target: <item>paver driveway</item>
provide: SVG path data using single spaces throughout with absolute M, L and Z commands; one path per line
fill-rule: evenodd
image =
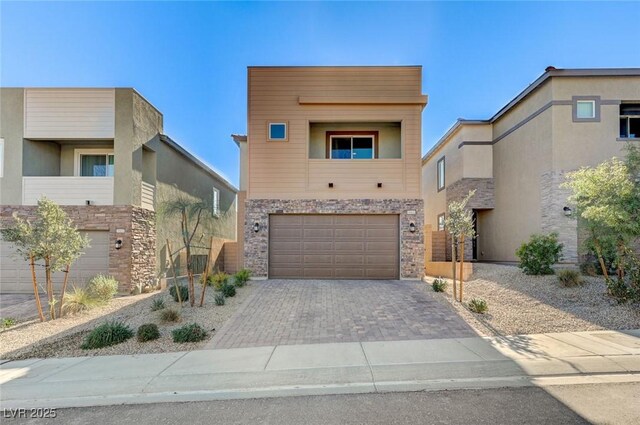
M 422 282 L 369 280 L 365 281 L 329 280 L 265 280 L 251 283 L 257 286 L 253 294 L 214 337 L 209 346 L 213 348 L 233 348 L 257 346 L 341 342 L 406 340 L 476 336 L 475 332 L 447 305 L 419 286 Z

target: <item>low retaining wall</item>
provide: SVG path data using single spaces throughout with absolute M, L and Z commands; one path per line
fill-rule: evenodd
M 429 276 L 437 277 L 452 278 L 452 262 L 436 261 L 434 262 L 429 262 L 425 263 L 425 274 Z M 473 263 L 465 262 L 463 266 L 463 279 L 467 281 L 473 273 Z M 456 274 L 459 278 L 460 263 L 456 261 Z

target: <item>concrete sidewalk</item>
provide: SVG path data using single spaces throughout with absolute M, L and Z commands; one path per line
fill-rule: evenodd
M 0 366 L 0 399 L 3 408 L 34 407 L 73 407 L 177 401 L 192 401 L 296 395 L 310 395 L 522 386 L 539 385 L 558 385 L 567 383 L 640 382 L 640 331 L 596 331 L 492 338 L 466 338 L 408 341 L 291 345 L 141 355 L 38 359 L 6 362 Z

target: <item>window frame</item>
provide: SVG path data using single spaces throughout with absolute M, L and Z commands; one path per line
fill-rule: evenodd
M 212 209 L 211 207 L 212 217 L 216 218 L 220 217 L 220 191 L 217 187 L 212 187 Z
M 572 118 L 573 122 L 600 122 L 600 118 L 601 100 L 600 96 L 590 96 L 572 96 Z M 579 102 L 585 102 L 587 101 L 593 103 L 593 116 L 585 118 L 578 117 L 578 108 L 577 106 Z
M 107 166 L 108 164 L 108 156 L 114 156 L 114 174 L 115 176 L 115 156 L 114 149 L 104 148 L 95 148 L 90 149 L 74 149 L 74 176 L 79 177 L 90 177 L 94 178 L 107 177 L 113 178 L 114 176 L 81 176 L 81 156 L 89 156 L 98 155 L 107 157 Z
M 379 131 L 375 130 L 370 131 L 364 130 L 355 130 L 351 131 L 347 130 L 341 130 L 339 131 L 326 131 L 325 137 L 326 141 L 325 158 L 331 160 L 350 161 L 354 160 L 358 161 L 379 159 Z M 360 159 L 353 159 L 353 137 L 365 137 L 369 136 L 373 138 L 372 149 L 372 158 Z M 331 140 L 335 137 L 351 137 L 351 158 L 347 159 L 346 158 L 340 159 L 332 158 Z
M 439 192 L 445 189 L 446 187 L 446 163 L 445 156 L 442 156 L 436 163 L 436 181 L 437 191 Z M 442 162 L 442 183 L 440 180 L 440 165 Z
M 0 138 L 0 178 L 4 177 L 3 176 L 4 170 L 4 144 L 5 146 L 4 138 Z
M 289 136 L 288 127 L 288 121 L 280 120 L 282 121 L 268 121 L 267 124 L 267 141 L 282 142 L 284 142 L 288 141 L 288 134 Z M 271 129 L 272 125 L 284 125 L 284 138 L 272 138 L 271 135 Z
M 445 221 L 446 219 L 446 214 L 443 212 L 437 216 L 437 227 L 438 231 L 445 231 L 446 229 Z M 442 217 L 442 229 L 440 225 L 440 220 Z
M 618 140 L 629 140 L 634 141 L 640 139 L 640 134 L 634 133 L 635 137 L 631 137 L 631 120 L 640 120 L 640 115 L 628 114 L 623 114 L 621 108 L 622 110 L 622 105 L 629 104 L 636 105 L 640 105 L 640 102 L 622 102 L 620 106 L 618 117 L 619 117 L 619 121 L 624 120 L 626 128 L 626 134 L 624 137 L 619 130 L 618 135 Z

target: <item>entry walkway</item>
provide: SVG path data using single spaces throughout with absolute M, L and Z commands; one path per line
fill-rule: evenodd
M 3 408 L 34 407 L 79 407 L 83 406 L 284 396 L 499 387 L 564 384 L 568 382 L 600 383 L 607 382 L 640 382 L 640 331 L 595 331 L 496 338 L 470 338 L 267 346 L 237 349 L 224 349 L 144 355 L 38 359 L 6 362 L 0 365 L 0 399 Z

